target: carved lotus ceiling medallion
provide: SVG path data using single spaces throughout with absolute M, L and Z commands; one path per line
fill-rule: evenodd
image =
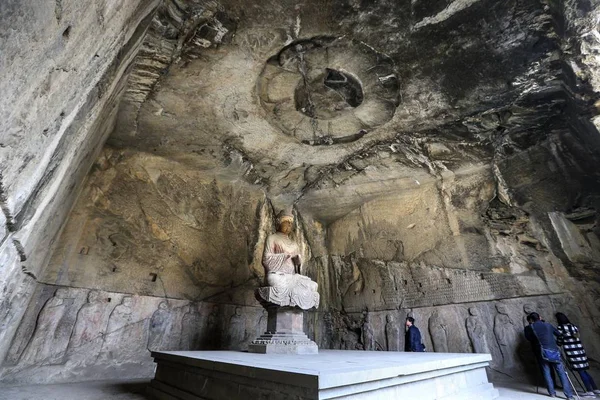
M 266 110 L 269 121 L 284 133 L 307 145 L 325 145 L 354 142 L 391 119 L 399 103 L 399 84 L 392 59 L 363 43 L 344 37 L 320 37 L 293 41 L 268 60 L 259 78 L 257 88 L 262 107 Z

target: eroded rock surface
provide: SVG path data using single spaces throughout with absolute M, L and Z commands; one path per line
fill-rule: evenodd
M 87 98 L 83 95 L 103 69 L 83 60 L 94 47 L 75 24 L 58 38 L 63 54 L 80 54 L 69 61 L 74 72 L 38 69 L 43 94 L 31 80 L 2 81 L 17 108 L 7 114 L 2 179 L 2 259 L 12 272 L 3 275 L 0 329 L 0 349 L 7 348 L 0 379 L 13 383 L 81 380 L 93 376 L 146 377 L 153 369 L 148 350 L 244 348 L 267 323 L 252 294 L 264 277 L 260 262 L 266 237 L 274 231 L 274 215 L 283 208 L 293 208 L 298 223 L 294 233 L 309 277 L 319 284 L 320 310 L 305 317 L 307 335 L 325 348 L 393 351 L 404 348 L 403 323 L 407 314 L 415 317 L 429 351 L 492 352 L 492 375 L 534 379 L 522 331 L 525 312 L 537 311 L 550 322 L 555 311 L 565 312 L 581 329 L 590 359 L 599 359 L 600 252 L 597 107 L 598 91 L 598 2 L 584 0 L 559 2 L 482 0 L 367 2 L 339 0 L 326 2 L 165 0 L 124 6 L 110 5 L 92 14 L 59 1 L 50 22 L 62 28 L 76 9 L 111 34 L 96 43 L 112 50 L 93 62 L 112 62 L 110 78 Z M 91 163 L 92 169 L 61 233 L 56 234 Z M 130 32 L 136 45 L 126 46 L 119 32 Z M 10 43 L 34 40 L 10 35 Z M 62 92 L 56 88 L 68 79 L 72 85 Z M 24 136 L 21 131 L 41 131 L 41 136 Z M 24 72 L 9 63 L 17 78 Z
M 127 80 L 127 69 L 141 44 L 158 3 L 152 0 L 137 0 L 126 3 L 101 1 L 77 1 L 59 0 L 55 2 L 7 1 L 0 6 L 0 23 L 3 27 L 0 33 L 1 70 L 0 89 L 3 93 L 0 104 L 0 202 L 2 213 L 0 248 L 2 271 L 0 282 L 0 327 L 0 356 L 4 356 L 8 345 L 32 292 L 37 278 L 42 274 L 53 244 L 90 167 L 113 128 L 118 103 Z

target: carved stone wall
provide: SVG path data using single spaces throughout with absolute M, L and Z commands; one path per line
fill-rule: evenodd
M 0 169 L 0 379 L 10 383 L 67 381 L 117 377 L 148 377 L 153 369 L 148 349 L 243 349 L 267 321 L 252 294 L 264 277 L 260 261 L 266 235 L 273 231 L 273 212 L 292 206 L 298 222 L 294 233 L 306 262 L 302 270 L 320 285 L 321 308 L 306 319 L 307 333 L 324 348 L 402 350 L 405 315 L 414 315 L 429 351 L 491 351 L 495 376 L 526 377 L 533 368 L 521 333 L 525 310 L 537 310 L 550 321 L 554 311 L 565 311 L 582 330 L 589 353 L 598 360 L 600 285 L 600 190 L 598 166 L 597 72 L 597 6 L 578 0 L 559 2 L 506 0 L 369 2 L 268 0 L 260 2 L 177 0 L 114 3 L 60 1 L 38 5 L 7 2 L 8 40 L 0 40 L 12 81 L 3 80 Z
M 69 222 L 58 241 L 51 262 L 39 281 L 54 285 L 81 287 L 135 294 L 182 299 L 198 300 L 223 298 L 241 304 L 254 304 L 253 290 L 259 283 L 264 273 L 260 262 L 265 236 L 272 223 L 264 195 L 243 185 L 237 185 L 205 176 L 203 172 L 164 158 L 142 153 L 107 148 L 95 164 L 86 186 L 71 214 Z
M 0 90 L 3 94 L 0 100 L 0 261 L 2 272 L 0 279 L 0 359 L 4 355 L 34 288 L 36 279 L 41 275 L 51 253 L 51 249 L 90 168 L 113 128 L 119 102 L 126 84 L 130 65 L 137 53 L 159 0 L 135 0 L 122 5 L 114 2 L 61 0 L 55 2 L 23 1 L 5 1 L 1 5 L 0 23 L 3 27 L 0 37 L 1 68 Z
M 184 350 L 219 349 L 244 350 L 255 337 L 266 329 L 266 319 L 260 306 L 241 306 L 125 294 L 92 289 L 84 289 L 47 285 L 40 285 L 34 295 L 34 305 L 28 309 L 10 347 L 0 378 L 4 383 L 15 384 L 23 383 L 68 382 L 90 379 L 97 379 L 99 375 L 107 379 L 120 379 L 146 377 L 153 373 L 154 365 L 149 352 L 156 350 Z
M 366 311 L 362 312 L 341 312 L 334 310 L 318 313 L 314 335 L 319 346 L 326 348 L 340 349 L 361 350 L 367 347 L 383 351 L 396 351 L 395 346 L 389 347 L 398 338 L 400 350 L 404 350 L 404 321 L 407 316 L 415 317 L 415 325 L 420 329 L 427 351 L 446 352 L 490 352 L 493 358 L 490 369 L 493 378 L 523 380 L 535 383 L 541 381 L 530 343 L 525 340 L 524 333 L 526 311 L 537 311 L 546 321 L 556 324 L 554 314 L 559 311 L 567 314 L 572 322 L 580 327 L 583 342 L 591 360 L 592 374 L 599 375 L 600 364 L 597 362 L 600 351 L 597 338 L 600 333 L 600 326 L 592 316 L 596 310 L 584 306 L 580 307 L 574 298 L 568 294 L 552 294 L 548 295 L 521 297 L 496 301 L 485 301 L 411 308 L 399 307 L 395 309 Z M 362 332 L 367 314 L 374 343 L 364 342 Z M 391 329 L 388 320 L 390 316 L 399 330 L 398 336 Z

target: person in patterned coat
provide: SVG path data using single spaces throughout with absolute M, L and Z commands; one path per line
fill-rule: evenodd
M 586 352 L 581 341 L 578 328 L 570 322 L 565 314 L 559 312 L 555 314 L 558 324 L 557 328 L 561 334 L 557 341 L 558 345 L 563 347 L 570 369 L 578 372 L 586 388 L 587 392 L 583 396 L 593 396 L 600 393 L 592 377 L 587 371 L 589 368 L 589 364 Z

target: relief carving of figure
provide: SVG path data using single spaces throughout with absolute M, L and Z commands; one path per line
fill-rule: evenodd
M 470 307 L 469 312 L 470 316 L 466 319 L 466 326 L 467 332 L 475 353 L 488 353 L 490 352 L 486 337 L 485 332 L 486 331 L 484 321 L 481 319 L 479 310 L 475 307 Z
M 278 231 L 267 238 L 262 262 L 265 269 L 267 287 L 261 287 L 256 291 L 261 300 L 281 306 L 297 306 L 305 310 L 318 306 L 319 302 L 318 285 L 308 277 L 301 274 L 302 261 L 300 257 L 298 246 L 289 236 L 292 231 L 293 221 L 293 215 L 281 213 L 279 217 L 279 226 Z
M 24 351 L 22 356 L 20 362 L 24 364 L 39 364 L 44 365 L 50 363 L 52 359 L 58 356 L 57 352 L 63 353 L 65 349 L 58 349 L 55 345 L 55 341 L 60 338 L 55 337 L 57 327 L 61 320 L 65 312 L 66 308 L 65 300 L 68 295 L 67 289 L 60 288 L 55 291 L 54 296 L 47 301 L 39 313 L 36 326 L 31 339 Z
M 165 344 L 168 343 L 168 332 L 170 329 L 170 311 L 166 301 L 161 301 L 157 309 L 153 314 L 150 321 L 148 341 L 148 349 L 151 351 L 165 350 Z
M 256 333 L 255 337 L 257 337 L 261 335 L 266 332 L 267 328 L 268 314 L 267 310 L 263 309 L 260 317 L 256 326 Z
M 212 349 L 221 349 L 221 333 L 219 315 L 219 309 L 218 305 L 214 305 L 212 310 L 207 319 L 207 333 L 206 337 L 207 341 L 207 348 Z
M 438 311 L 435 311 L 432 315 L 429 320 L 429 329 L 433 345 L 434 351 L 437 352 L 448 352 L 448 337 L 447 326 L 445 322 Z
M 245 339 L 246 333 L 245 321 L 240 307 L 236 307 L 234 313 L 229 320 L 229 325 L 227 329 L 226 341 L 228 349 L 236 350 L 240 350 L 241 346 Z
M 358 322 L 352 319 L 346 315 L 344 315 L 339 322 L 340 324 L 337 330 L 336 337 L 340 337 L 340 349 L 351 350 L 362 350 L 363 346 L 358 342 L 360 341 L 362 332 L 361 327 Z M 357 333 L 361 331 L 361 334 Z
M 192 309 L 193 305 L 189 305 L 183 306 L 181 310 L 183 314 L 181 322 L 181 334 L 179 340 L 179 345 L 178 350 L 192 350 L 191 344 L 194 327 L 191 322 L 193 319 L 193 315 L 194 313 Z
M 496 307 L 497 313 L 494 320 L 494 333 L 505 365 L 510 365 L 513 361 L 513 356 L 512 358 L 510 348 L 515 345 L 515 336 L 516 329 L 515 324 L 509 315 L 506 305 L 497 302 Z
M 148 321 L 135 315 L 135 302 L 133 297 L 129 296 L 122 297 L 121 303 L 112 310 L 108 319 L 107 331 L 101 351 L 101 356 L 105 362 L 114 362 L 114 360 L 124 360 L 131 361 L 139 359 L 143 359 L 146 353 L 147 338 L 148 332 L 147 323 Z
M 363 344 L 364 350 L 371 351 L 376 350 L 376 345 L 374 335 L 374 330 L 371 324 L 370 319 L 370 314 L 367 312 L 365 315 L 364 322 L 362 328 L 362 332 L 361 339 Z
M 20 313 L 20 309 L 15 305 L 21 304 L 22 300 L 29 297 L 30 291 L 27 282 L 21 283 L 19 286 L 17 281 L 11 281 L 11 282 L 4 292 L 0 299 L 0 332 L 3 332 L 10 326 L 16 315 Z
M 107 333 L 111 333 L 123 330 L 123 329 L 127 328 L 131 321 L 132 315 L 132 304 L 133 300 L 131 296 L 125 296 L 122 300 L 121 304 L 115 307 L 110 316 L 108 324 Z
M 388 314 L 386 318 L 386 324 L 385 329 L 387 344 L 387 351 L 400 351 L 400 327 L 395 322 L 394 315 Z
M 189 305 L 182 319 L 182 324 L 180 344 L 180 350 L 199 350 L 202 344 L 201 341 L 203 332 L 201 314 L 200 303 L 193 303 Z
M 107 305 L 100 296 L 99 292 L 93 290 L 88 293 L 87 303 L 82 306 L 77 315 L 77 317 L 69 345 L 69 350 L 75 350 L 84 345 L 99 338 L 103 337 L 107 322 L 108 315 L 104 309 Z

